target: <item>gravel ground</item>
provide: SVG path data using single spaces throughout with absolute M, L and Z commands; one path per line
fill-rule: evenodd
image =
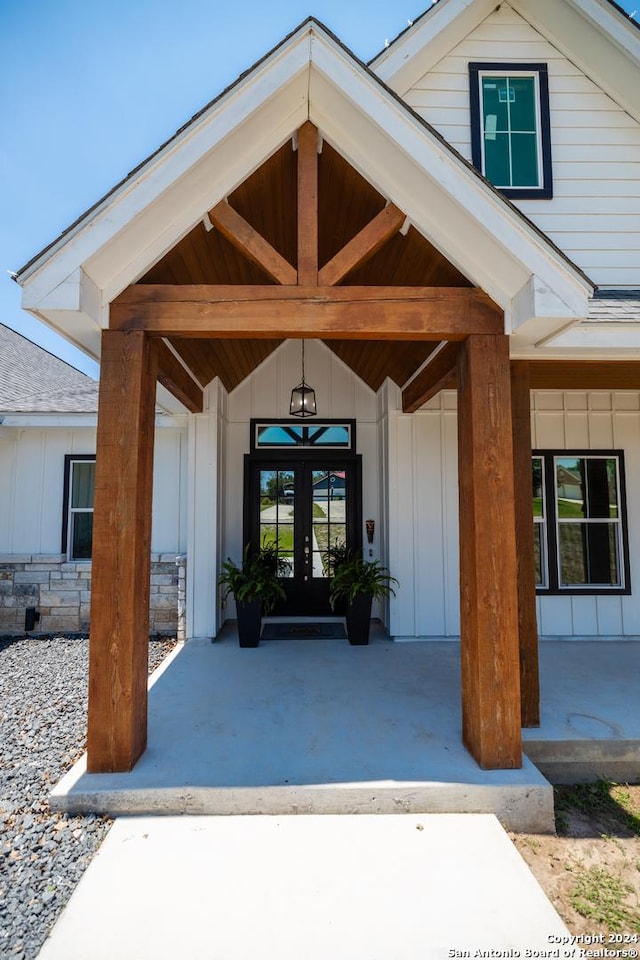
M 21 637 L 0 639 L 0 960 L 29 960 L 35 956 L 107 832 L 112 821 L 95 816 L 70 816 L 49 812 L 47 794 L 83 751 L 86 731 L 86 705 L 88 670 L 88 639 L 73 637 Z M 149 659 L 150 671 L 156 668 L 175 644 L 174 639 L 151 640 Z

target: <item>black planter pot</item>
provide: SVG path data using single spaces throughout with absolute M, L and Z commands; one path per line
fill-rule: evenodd
M 236 601 L 239 646 L 246 648 L 254 648 L 258 646 L 260 637 L 262 616 L 262 601 L 258 599 L 249 603 Z
M 346 615 L 346 625 L 348 638 L 351 645 L 366 645 L 369 641 L 369 633 L 372 604 L 372 596 L 368 594 L 359 594 L 348 604 Z

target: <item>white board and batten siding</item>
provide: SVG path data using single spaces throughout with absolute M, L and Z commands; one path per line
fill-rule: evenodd
M 636 392 L 566 392 L 539 391 L 533 393 L 532 444 L 537 449 L 623 450 L 625 459 L 626 500 L 630 557 L 629 562 L 632 592 L 631 596 L 563 596 L 538 598 L 538 620 L 541 636 L 640 636 L 640 511 L 637 497 L 632 493 L 640 488 L 640 395 Z
M 96 447 L 95 429 L 91 427 L 11 427 L 0 440 L 0 488 L 4 507 L 0 512 L 0 555 L 61 555 L 64 483 L 64 464 L 66 455 L 94 455 Z M 154 469 L 152 553 L 186 553 L 186 430 L 162 427 L 156 431 Z
M 600 287 L 638 287 L 640 279 L 640 125 L 522 17 L 505 2 L 405 94 L 405 101 L 432 125 L 466 158 L 471 160 L 471 143 L 468 62 L 539 62 L 548 64 L 554 197 L 549 200 L 515 200 L 516 205 Z
M 226 405 L 222 531 L 222 556 L 240 560 L 243 548 L 242 539 L 244 455 L 250 451 L 250 419 L 255 418 L 276 419 L 288 417 L 291 389 L 299 383 L 301 371 L 301 341 L 291 340 L 285 342 L 261 364 L 255 372 L 228 395 Z M 368 387 L 320 341 L 307 340 L 305 344 L 305 380 L 315 389 L 318 409 L 317 419 L 356 419 L 357 451 L 363 457 L 363 518 L 376 518 L 378 530 L 380 525 L 379 497 L 377 404 L 375 393 Z M 235 617 L 232 601 L 230 597 L 222 619 Z
M 445 391 L 412 416 L 391 410 L 388 423 L 389 465 L 388 507 L 389 515 L 389 566 L 401 585 L 396 599 L 391 601 L 389 631 L 397 639 L 459 637 L 458 466 L 456 393 Z M 627 492 L 640 488 L 640 395 L 636 392 L 538 392 L 532 393 L 533 446 L 539 449 L 624 450 Z M 627 596 L 539 596 L 537 602 L 540 637 L 636 637 L 640 635 L 640 507 L 636 497 L 627 496 L 627 511 L 632 593 Z

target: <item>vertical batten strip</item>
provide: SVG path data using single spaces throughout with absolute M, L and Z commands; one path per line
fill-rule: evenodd
M 528 361 L 512 361 L 511 368 L 512 428 L 513 432 L 516 534 L 518 573 L 518 606 L 521 698 L 521 722 L 523 727 L 538 727 L 540 723 L 540 708 L 538 642 L 535 589 L 535 566 L 532 503 L 531 469 L 532 457 L 530 395 L 530 366 Z

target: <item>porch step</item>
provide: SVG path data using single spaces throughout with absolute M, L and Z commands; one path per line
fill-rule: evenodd
M 553 833 L 555 829 L 552 786 L 526 761 L 532 772 L 527 783 L 478 784 L 445 782 L 329 783 L 305 785 L 248 787 L 220 787 L 187 785 L 143 788 L 127 783 L 127 775 L 88 775 L 77 768 L 55 788 L 50 797 L 50 805 L 54 810 L 71 814 L 97 813 L 114 817 L 125 815 L 271 815 L 462 814 L 494 814 L 506 830 L 531 833 Z
M 552 784 L 570 784 L 604 779 L 624 783 L 640 783 L 640 739 L 586 739 L 547 740 L 525 739 L 523 745 L 526 755 Z
M 507 829 L 532 832 L 554 831 L 552 787 L 528 759 L 520 770 L 481 770 L 460 742 L 459 653 L 455 643 L 397 644 L 375 635 L 369 647 L 352 647 L 344 640 L 267 641 L 254 650 L 239 649 L 234 632 L 220 641 L 193 640 L 178 650 L 151 687 L 149 702 L 149 737 L 147 749 L 130 774 L 88 774 L 81 760 L 54 790 L 50 801 L 55 810 L 119 815 L 188 814 L 212 815 L 295 814 L 494 813 Z

